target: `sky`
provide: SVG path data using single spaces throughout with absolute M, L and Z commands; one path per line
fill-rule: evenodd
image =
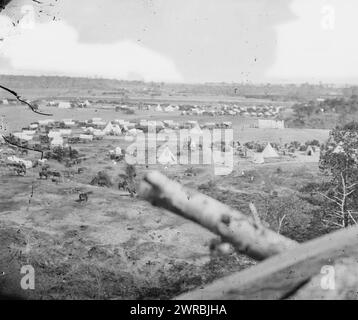
M 278 82 L 305 82 L 358 83 L 358 42 L 354 40 L 354 32 L 358 26 L 355 14 L 358 10 L 358 1 L 354 0 L 78 0 L 42 0 L 41 4 L 28 0 L 12 0 L 8 7 L 0 13 L 0 74 L 60 75 L 98 77 L 133 80 L 180 82 L 244 82 L 255 83 Z

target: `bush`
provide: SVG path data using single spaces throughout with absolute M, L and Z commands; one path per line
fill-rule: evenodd
M 106 172 L 102 171 L 99 171 L 95 177 L 94 177 L 90 183 L 91 185 L 95 185 L 103 187 L 110 187 L 113 185 L 111 180 L 109 176 Z

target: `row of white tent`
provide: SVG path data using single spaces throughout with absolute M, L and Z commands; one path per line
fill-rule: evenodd
M 179 110 L 179 106 L 175 106 L 169 105 L 167 107 L 163 107 L 159 104 L 155 107 L 155 111 L 161 112 L 165 111 L 163 112 L 173 112 Z
M 272 147 L 270 143 L 268 143 L 265 148 L 261 153 L 254 153 L 252 162 L 256 164 L 261 164 L 265 162 L 265 159 L 270 158 L 277 158 L 280 156 L 279 155 L 276 150 Z M 308 156 L 312 156 L 316 153 L 315 152 L 311 145 L 309 145 L 306 150 L 304 154 Z
M 158 158 L 158 162 L 163 165 L 171 165 L 178 164 L 177 159 L 177 158 L 172 152 L 168 146 L 165 146 L 162 151 Z M 223 164 L 225 161 L 224 156 L 222 152 L 218 150 L 212 150 L 208 148 L 208 151 L 212 158 L 214 164 Z

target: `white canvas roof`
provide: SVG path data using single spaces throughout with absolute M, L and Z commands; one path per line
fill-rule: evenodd
M 58 107 L 59 108 L 67 109 L 72 107 L 71 106 L 70 102 L 66 102 L 63 101 L 59 102 Z
M 190 135 L 201 135 L 203 133 L 199 125 L 197 123 L 196 126 L 192 128 L 189 132 Z
M 21 132 L 27 135 L 34 135 L 36 132 L 36 130 L 24 130 Z
M 62 146 L 64 141 L 63 142 L 63 138 L 59 136 L 56 136 L 52 139 L 51 144 L 53 146 Z
M 116 135 L 120 135 L 122 134 L 122 130 L 121 129 L 118 125 L 115 125 L 113 128 L 112 132 Z
M 164 109 L 166 110 L 164 111 L 169 112 L 173 112 L 175 109 L 170 105 Z
M 109 134 L 113 132 L 113 127 L 111 123 L 112 122 L 108 122 L 108 123 L 104 129 L 103 128 L 103 132 L 106 134 Z
M 25 165 L 26 169 L 32 168 L 32 161 L 28 160 L 26 160 L 19 158 L 15 156 L 11 156 L 7 158 L 8 160 L 8 161 L 16 163 L 23 163 Z
M 83 140 L 85 140 L 92 141 L 93 139 L 93 135 L 90 135 L 80 134 L 79 138 Z
M 265 158 L 272 158 L 279 157 L 279 156 L 276 151 L 271 145 L 269 142 L 263 151 L 262 154 L 262 156 Z
M 13 135 L 17 138 L 21 140 L 29 141 L 33 139 L 33 137 L 22 132 L 15 132 Z
M 168 146 L 167 145 L 161 154 L 158 158 L 158 162 L 163 165 L 170 164 L 175 164 L 177 163 L 177 159 L 176 158 L 170 150 Z
M 310 144 L 307 148 L 306 152 L 305 153 L 310 156 L 314 154 L 314 151 L 311 145 Z

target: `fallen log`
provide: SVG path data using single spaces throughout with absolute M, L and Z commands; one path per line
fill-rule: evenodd
M 358 255 L 358 226 L 354 226 L 324 236 L 299 245 L 278 255 L 272 257 L 250 268 L 219 279 L 208 285 L 181 295 L 176 298 L 182 300 L 208 300 L 259 299 L 308 299 L 312 298 L 327 299 L 338 299 L 344 297 L 355 297 L 358 290 L 358 273 L 352 271 L 356 263 L 348 264 L 342 259 L 347 257 L 355 259 Z M 333 289 L 321 287 L 321 278 L 327 275 L 321 272 L 327 267 L 336 269 L 335 276 L 336 287 Z M 342 264 L 335 261 L 343 261 L 346 266 L 342 269 Z
M 145 176 L 143 181 L 140 186 L 140 196 L 156 206 L 164 208 L 195 222 L 207 229 L 220 236 L 224 242 L 232 244 L 237 252 L 243 253 L 257 260 L 262 260 L 297 246 L 296 242 L 281 235 L 271 230 L 256 222 L 251 218 L 225 205 L 214 199 L 193 190 L 188 189 L 176 182 L 170 180 L 159 172 L 150 172 Z

